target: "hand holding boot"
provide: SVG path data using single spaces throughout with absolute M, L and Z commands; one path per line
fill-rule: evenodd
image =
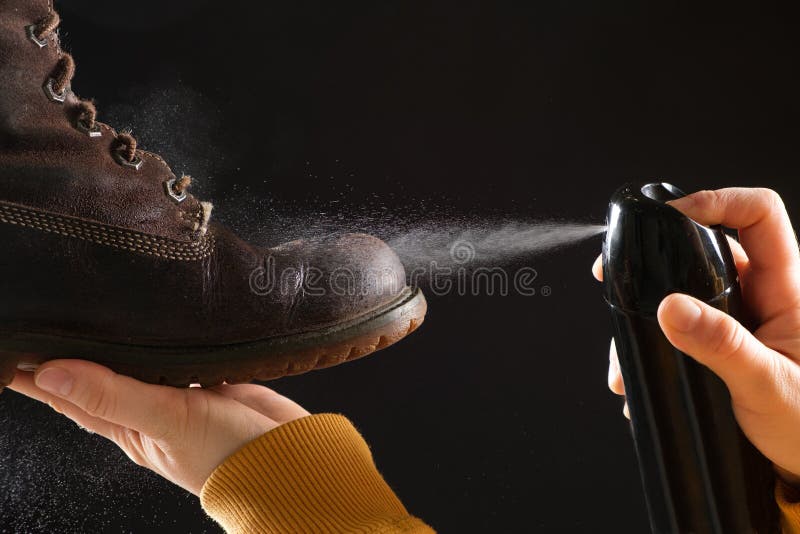
M 213 471 L 242 446 L 284 423 L 309 415 L 307 411 L 289 399 L 265 387 L 254 384 L 222 385 L 209 389 L 193 388 L 183 389 L 147 384 L 116 373 L 98 364 L 77 360 L 54 360 L 43 365 L 34 373 L 19 371 L 10 387 L 18 392 L 48 404 L 86 429 L 112 440 L 137 464 L 147 468 L 196 495 Z

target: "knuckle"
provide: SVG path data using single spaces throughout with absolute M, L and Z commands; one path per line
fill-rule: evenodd
M 701 190 L 696 192 L 691 195 L 696 204 L 702 207 L 713 206 L 719 204 L 722 199 L 722 194 L 720 191 L 707 189 L 705 190 Z
M 169 402 L 171 409 L 161 415 L 155 420 L 147 436 L 158 442 L 168 442 L 174 450 L 186 445 L 185 437 L 190 435 L 190 428 L 192 421 L 193 406 L 200 402 L 208 402 L 205 395 L 198 395 L 192 391 L 192 387 L 179 392 L 179 396 Z
M 715 319 L 710 331 L 709 347 L 717 357 L 724 360 L 728 359 L 742 351 L 746 342 L 746 336 L 744 330 L 724 316 L 720 316 Z
M 112 393 L 111 383 L 113 379 L 113 374 L 107 372 L 103 378 L 98 387 L 90 392 L 86 401 L 84 409 L 89 415 L 103 419 L 111 419 L 116 409 L 116 402 L 115 397 Z
M 711 190 L 708 192 L 709 198 L 709 203 L 716 211 L 716 213 L 725 213 L 727 209 L 736 204 L 737 200 L 737 190 L 733 189 L 721 189 L 719 190 Z
M 108 419 L 113 413 L 113 402 L 108 394 L 101 391 L 89 397 L 86 407 L 86 411 L 89 415 L 103 419 Z
M 767 206 L 772 209 L 782 209 L 784 206 L 783 201 L 779 193 L 772 189 L 768 188 L 757 188 L 756 193 L 760 199 L 761 197 Z

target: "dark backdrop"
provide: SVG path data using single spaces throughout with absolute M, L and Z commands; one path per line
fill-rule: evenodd
M 472 1 L 346 3 L 321 1 L 255 2 L 242 0 L 99 2 L 73 0 L 62 4 L 62 39 L 78 61 L 75 92 L 96 98 L 102 119 L 119 127 L 130 126 L 146 148 L 164 153 L 175 169 L 195 175 L 198 196 L 216 201 L 215 216 L 246 232 L 281 231 L 281 214 L 335 204 L 338 216 L 375 206 L 397 214 L 442 209 L 464 214 L 551 217 L 602 223 L 608 196 L 627 179 L 664 178 L 688 190 L 729 185 L 764 185 L 781 191 L 794 215 L 798 215 L 798 116 L 797 33 L 788 16 L 750 4 L 747 12 L 682 10 L 661 3 L 656 9 L 639 2 L 520 2 Z M 588 271 L 600 243 L 595 240 L 529 261 L 552 291 L 550 297 L 432 297 L 425 327 L 404 342 L 363 361 L 271 384 L 313 411 L 338 411 L 351 417 L 373 448 L 379 467 L 410 509 L 443 532 L 646 532 L 647 522 L 629 431 L 618 400 L 605 387 L 609 325 L 599 290 Z M 82 432 L 45 408 L 7 392 L 0 396 L 0 485 L 0 532 L 216 532 L 191 497 L 131 464 L 108 443 Z

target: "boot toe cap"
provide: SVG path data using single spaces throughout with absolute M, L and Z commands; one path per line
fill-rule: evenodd
M 335 324 L 356 318 L 395 301 L 407 287 L 404 268 L 396 253 L 382 240 L 366 234 L 346 234 L 341 236 L 309 241 L 295 241 L 268 252 L 268 256 L 274 254 L 277 280 L 291 310 L 287 317 L 291 324 L 286 325 L 289 330 L 303 330 L 314 326 Z

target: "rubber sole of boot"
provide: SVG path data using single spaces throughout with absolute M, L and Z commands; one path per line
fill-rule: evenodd
M 427 308 L 426 300 L 420 290 L 407 288 L 394 302 L 350 321 L 320 330 L 244 343 L 218 346 L 166 347 L 110 343 L 70 337 L 0 331 L 0 391 L 11 382 L 17 369 L 33 370 L 40 364 L 53 359 L 74 358 L 93 361 L 109 367 L 117 372 L 146 382 L 181 387 L 197 384 L 207 387 L 224 383 L 241 383 L 256 380 L 269 380 L 328 367 L 360 358 L 395 343 L 418 328 L 424 319 Z

